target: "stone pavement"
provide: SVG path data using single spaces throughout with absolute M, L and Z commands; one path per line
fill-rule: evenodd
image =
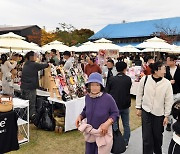
M 142 128 L 140 127 L 135 130 L 131 132 L 131 135 L 128 148 L 124 154 L 142 154 Z M 170 141 L 171 141 L 172 135 L 173 132 L 171 132 L 173 131 L 169 132 L 165 130 L 164 132 L 163 139 L 163 154 L 168 154 L 168 149 Z

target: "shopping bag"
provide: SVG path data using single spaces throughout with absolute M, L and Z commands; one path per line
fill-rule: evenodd
M 48 108 L 44 108 L 44 112 L 43 112 L 39 122 L 40 126 L 40 128 L 46 130 L 50 131 L 54 131 L 55 129 L 55 120 L 52 115 L 52 112 L 51 114 Z
M 120 120 L 117 120 L 117 121 L 113 123 L 112 127 L 113 133 L 113 145 L 111 151 L 111 153 L 115 154 L 119 154 L 124 152 L 126 151 L 126 147 L 124 139 L 121 133 L 119 128 L 119 124 L 118 121 Z
M 36 117 L 34 121 L 34 123 L 38 128 L 49 131 L 54 131 L 55 129 L 55 119 L 53 117 L 52 112 L 52 108 L 48 102 L 44 100 L 42 100 L 43 104 L 41 104 L 37 113 Z

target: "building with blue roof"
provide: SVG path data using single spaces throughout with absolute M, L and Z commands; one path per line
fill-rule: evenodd
M 122 46 L 129 44 L 134 45 L 134 46 L 142 42 L 147 39 L 154 37 L 152 36 L 156 36 L 160 35 L 160 32 L 167 32 L 169 36 L 170 35 L 177 36 L 174 38 L 176 38 L 174 42 L 173 43 L 177 45 L 180 45 L 180 17 L 176 17 L 172 18 L 168 18 L 152 20 L 142 21 L 125 23 L 115 24 L 110 24 L 105 27 L 89 38 L 89 40 L 96 40 L 101 38 L 105 38 L 110 40 L 119 45 Z

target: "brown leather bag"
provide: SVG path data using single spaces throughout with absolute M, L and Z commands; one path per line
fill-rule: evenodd
M 0 112 L 7 112 L 12 110 L 13 108 L 13 106 L 12 97 L 8 95 L 0 95 Z

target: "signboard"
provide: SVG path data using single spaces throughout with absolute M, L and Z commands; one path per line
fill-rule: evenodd
M 107 49 L 109 50 L 99 50 L 98 55 L 98 63 L 100 66 L 101 67 L 105 65 L 103 64 L 106 64 L 108 58 L 117 59 L 119 56 L 119 50 L 111 50 Z

